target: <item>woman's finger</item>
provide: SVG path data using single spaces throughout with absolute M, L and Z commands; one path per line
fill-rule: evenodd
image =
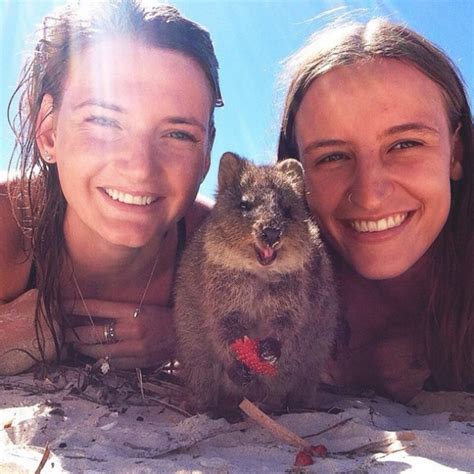
M 79 316 L 89 317 L 89 315 L 94 317 L 113 318 L 128 318 L 133 319 L 133 315 L 137 306 L 135 303 L 130 303 L 93 299 L 84 299 L 85 306 L 82 301 L 74 300 L 67 300 L 63 302 L 64 307 L 67 313 L 73 314 Z
M 84 326 L 79 326 L 65 330 L 65 341 L 68 342 L 87 344 L 108 344 L 129 339 L 133 339 L 134 331 L 131 331 L 128 324 L 113 321 L 109 323 Z
M 83 354 L 97 359 L 107 357 L 105 356 L 118 357 L 141 357 L 142 353 L 146 355 L 146 352 L 137 350 L 137 341 L 123 341 L 115 344 L 87 344 L 79 343 L 74 344 L 74 348 L 79 352 Z
M 129 369 L 142 368 L 152 366 L 157 364 L 155 363 L 148 362 L 142 358 L 132 357 L 114 358 L 110 357 L 109 360 L 110 367 L 113 369 Z
M 79 352 L 90 357 L 97 359 L 109 357 L 114 360 L 119 359 L 129 359 L 141 362 L 136 365 L 130 365 L 129 368 L 155 366 L 172 359 L 174 355 L 174 346 L 170 346 L 166 344 L 158 347 L 155 345 L 152 351 L 143 349 L 137 350 L 137 341 L 125 341 L 114 344 L 74 344 L 74 348 Z
M 67 329 L 64 334 L 65 334 L 65 342 L 68 343 L 100 344 L 104 342 L 103 334 L 101 330 L 102 326 L 100 328 L 97 326 L 78 326 L 78 327 Z
M 122 341 L 129 340 L 140 341 L 147 337 L 150 337 L 151 333 L 157 331 L 156 326 L 160 321 L 158 315 L 152 319 L 148 315 L 146 320 L 143 317 L 140 321 L 131 319 L 129 320 L 107 320 L 98 321 L 94 320 L 96 324 L 92 325 L 82 325 L 67 329 L 65 333 L 66 342 L 80 342 L 86 344 L 91 344 L 110 343 L 114 341 Z M 160 324 L 159 328 L 161 333 L 166 334 L 170 331 L 163 330 Z M 114 335 L 110 335 L 111 329 Z M 109 332 L 109 338 L 105 333 Z

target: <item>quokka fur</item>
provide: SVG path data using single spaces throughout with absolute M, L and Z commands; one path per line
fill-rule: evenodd
M 317 402 L 319 376 L 334 346 L 339 310 L 332 268 L 317 227 L 310 218 L 304 196 L 303 171 L 300 162 L 290 159 L 272 166 L 257 166 L 235 154 L 225 153 L 219 162 L 218 189 L 215 206 L 185 250 L 177 275 L 175 302 L 175 319 L 178 338 L 178 357 L 191 398 L 188 407 L 196 412 L 218 412 L 236 407 L 244 396 L 273 412 L 290 407 L 311 407 Z M 229 344 L 244 336 L 270 342 L 267 348 L 273 362 L 276 358 L 277 375 L 272 377 L 250 373 L 235 358 Z

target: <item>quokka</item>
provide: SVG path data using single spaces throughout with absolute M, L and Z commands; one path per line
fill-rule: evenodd
M 334 346 L 339 310 L 332 268 L 317 227 L 310 218 L 304 196 L 303 171 L 300 162 L 291 159 L 269 166 L 257 166 L 235 154 L 225 153 L 221 158 L 218 175 L 218 189 L 215 206 L 208 218 L 196 233 L 184 252 L 178 272 L 175 299 L 175 317 L 178 340 L 178 358 L 182 365 L 184 378 L 191 396 L 189 408 L 196 412 L 210 412 L 216 415 L 234 411 L 244 396 L 270 411 L 280 411 L 290 407 L 312 407 L 317 401 L 319 376 Z M 256 342 L 257 357 L 264 363 L 274 365 L 275 371 L 271 374 L 259 373 L 237 358 L 232 343 L 246 337 Z

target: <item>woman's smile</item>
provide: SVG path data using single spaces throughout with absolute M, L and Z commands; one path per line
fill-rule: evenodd
M 155 195 L 139 194 L 131 192 L 125 192 L 112 188 L 104 188 L 105 193 L 113 200 L 122 203 L 137 206 L 148 206 L 154 202 L 159 198 Z
M 400 238 L 406 230 L 406 227 L 410 225 L 414 218 L 416 211 L 395 213 L 380 219 L 345 219 L 340 221 L 343 228 L 342 232 L 346 234 L 346 238 L 353 241 L 357 244 L 367 245 L 384 244 L 385 242 Z
M 397 213 L 380 219 L 374 220 L 364 220 L 360 219 L 348 221 L 350 227 L 359 233 L 369 233 L 385 231 L 392 228 L 399 227 L 406 219 L 408 215 L 407 211 L 402 213 Z

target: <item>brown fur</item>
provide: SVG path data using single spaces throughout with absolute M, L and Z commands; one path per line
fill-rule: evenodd
M 219 171 L 219 187 L 215 207 L 186 249 L 177 276 L 175 311 L 179 357 L 192 398 L 191 407 L 198 412 L 221 409 L 226 406 L 236 406 L 244 396 L 273 410 L 281 410 L 288 406 L 311 406 L 315 403 L 320 373 L 333 346 L 338 318 L 338 306 L 331 266 L 315 225 L 310 221 L 304 198 L 304 185 L 301 165 L 295 160 L 287 160 L 274 166 L 258 167 L 230 153 L 222 156 Z M 281 343 L 281 355 L 277 363 L 278 373 L 275 377 L 252 374 L 251 380 L 239 380 L 235 375 L 238 365 L 229 347 L 230 343 L 246 335 L 259 339 L 273 338 Z M 281 230 L 281 236 L 274 245 L 277 255 L 273 263 L 261 265 L 254 246 L 265 247 L 261 230 L 271 228 Z

